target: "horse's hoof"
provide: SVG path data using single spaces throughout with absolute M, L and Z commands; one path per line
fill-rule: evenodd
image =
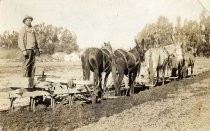
M 98 97 L 95 95 L 93 95 L 91 96 L 92 104 L 96 104 L 97 102 Z
M 97 103 L 101 103 L 102 99 L 103 98 L 98 98 L 97 101 Z

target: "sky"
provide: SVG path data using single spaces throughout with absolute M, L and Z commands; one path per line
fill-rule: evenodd
M 34 17 L 33 24 L 38 24 L 43 22 L 57 26 L 61 26 L 67 28 L 76 33 L 78 45 L 82 48 L 95 46 L 96 47 L 100 47 L 104 44 L 102 43 L 110 41 L 114 48 L 127 48 L 135 45 L 134 38 L 139 31 L 147 24 L 155 22 L 160 15 L 165 16 L 169 18 L 170 22 L 174 23 L 177 16 L 181 16 L 182 20 L 186 19 L 199 21 L 199 16 L 202 10 L 202 6 L 198 2 L 197 0 L 0 0 L 0 34 L 6 30 L 19 30 L 23 25 L 22 20 L 26 14 Z M 200 0 L 208 9 L 210 6 L 210 1 L 206 0 Z

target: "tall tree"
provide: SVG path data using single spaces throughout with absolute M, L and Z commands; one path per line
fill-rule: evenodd
M 171 38 L 171 36 L 173 29 L 172 23 L 169 22 L 168 18 L 164 17 L 165 16 L 161 16 L 157 19 L 156 23 L 148 24 L 139 32 L 135 38 L 136 42 L 141 43 L 139 42 L 143 39 L 146 39 L 147 43 L 146 43 L 148 48 L 154 47 L 155 38 L 156 39 L 158 39 L 159 43 L 157 43 L 161 46 L 167 45 L 172 43 Z

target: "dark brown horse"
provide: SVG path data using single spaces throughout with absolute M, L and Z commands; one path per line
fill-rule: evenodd
M 97 88 L 102 91 L 102 76 L 102 72 L 105 72 L 104 86 L 103 88 L 106 89 L 106 85 L 108 76 L 109 75 L 111 71 L 110 54 L 112 54 L 112 48 L 110 43 L 104 43 L 105 46 L 101 48 L 102 49 L 91 47 L 93 48 L 87 48 L 83 53 L 81 56 L 82 65 L 83 73 L 83 80 L 90 80 L 90 71 L 92 71 L 94 76 L 93 77 L 93 81 Z
M 115 90 L 115 95 L 119 95 L 121 94 L 120 87 L 125 74 L 129 79 L 129 85 L 130 87 L 128 91 L 127 92 L 127 96 L 129 92 L 129 94 L 133 94 L 134 92 L 134 82 L 136 78 L 138 72 L 140 72 L 140 62 L 144 60 L 144 56 L 145 50 L 144 45 L 144 41 L 143 39 L 141 43 L 137 43 L 136 41 L 136 46 L 132 49 L 130 51 L 126 51 L 122 49 L 119 49 L 115 50 L 111 58 L 112 64 L 112 74 L 114 82 Z

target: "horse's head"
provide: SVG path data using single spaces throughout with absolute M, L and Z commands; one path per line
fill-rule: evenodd
M 112 51 L 112 47 L 110 41 L 108 42 L 104 42 L 104 46 L 101 48 L 107 48 L 111 51 Z
M 176 56 L 173 54 L 172 54 L 168 56 L 168 65 L 170 69 L 174 68 L 176 65 Z
M 197 55 L 197 48 L 193 50 L 193 56 L 196 57 Z
M 160 41 L 158 34 L 154 33 L 153 35 L 150 35 L 150 42 L 152 43 L 150 43 L 153 47 L 157 47 L 159 45 Z
M 107 57 L 103 60 L 107 62 L 107 59 L 110 63 L 111 62 L 111 58 L 113 53 L 111 43 L 110 45 L 110 41 L 108 42 L 104 42 L 104 47 L 103 45 L 101 49 L 105 51 L 103 53 L 107 54 L 105 56 Z
M 195 57 L 196 57 L 196 55 L 197 49 L 195 49 L 192 47 L 188 47 L 187 50 L 187 52 L 191 54 Z
M 136 46 L 135 47 L 138 52 L 139 52 L 141 62 L 142 61 L 144 61 L 144 56 L 147 49 L 146 50 L 145 41 L 143 38 L 141 42 L 139 42 L 135 39 Z

